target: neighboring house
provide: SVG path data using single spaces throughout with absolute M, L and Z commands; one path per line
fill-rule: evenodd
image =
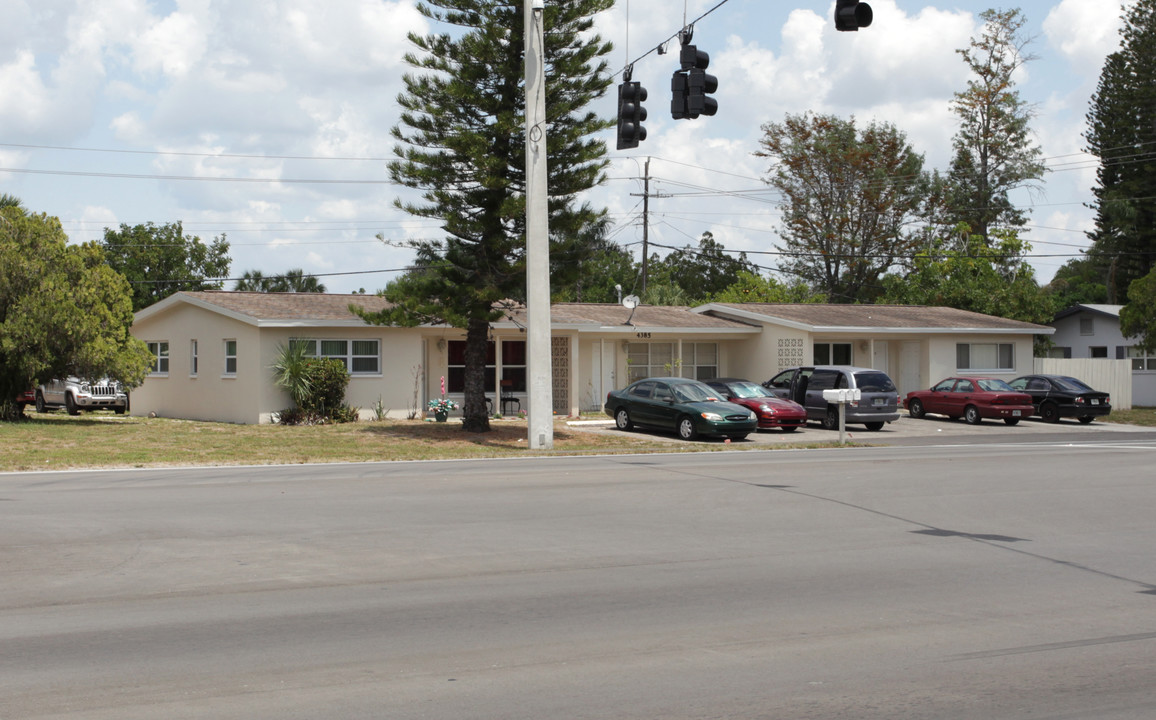
M 1156 353 L 1143 352 L 1122 335 L 1120 328 L 1120 312 L 1123 305 L 1093 304 L 1078 304 L 1058 312 L 1052 324 L 1055 330 L 1052 340 L 1054 345 L 1049 352 L 1049 358 L 1080 359 L 1105 359 L 1128 360 L 1132 373 L 1131 402 L 1133 406 L 1156 406 Z
M 695 308 L 641 306 L 633 310 L 612 304 L 563 303 L 552 306 L 553 404 L 559 416 L 599 410 L 607 393 L 643 376 L 674 375 L 706 379 L 717 376 L 743 376 L 760 383 L 787 366 L 816 363 L 868 365 L 887 371 L 904 393 L 963 370 L 1011 378 L 1031 371 L 1033 336 L 1053 332 L 1052 328 L 946 308 L 861 305 L 708 304 Z M 377 296 L 298 293 L 207 292 L 181 292 L 138 312 L 131 332 L 155 353 L 154 370 L 132 394 L 131 413 L 244 423 L 269 422 L 275 413 L 291 405 L 287 393 L 275 387 L 270 369 L 281 347 L 291 340 L 310 340 L 316 355 L 341 358 L 352 373 L 346 400 L 368 417 L 378 402 L 392 417 L 404 417 L 441 393 L 443 378 L 448 397 L 461 402 L 464 388 L 464 331 L 444 326 L 386 327 L 367 325 L 347 309 L 351 303 L 375 311 L 387 305 Z M 496 412 L 511 415 L 528 406 L 524 308 L 513 308 L 492 325 L 485 390 Z

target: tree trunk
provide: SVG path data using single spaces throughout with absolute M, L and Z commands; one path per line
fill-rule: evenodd
M 463 422 L 463 429 L 470 432 L 488 432 L 490 428 L 485 401 L 485 382 L 487 347 L 489 330 L 489 324 L 485 319 L 471 318 L 468 323 L 465 352 Z

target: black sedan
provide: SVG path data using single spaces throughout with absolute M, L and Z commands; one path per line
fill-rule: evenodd
M 676 431 L 683 440 L 692 440 L 700 435 L 741 439 L 757 429 L 757 417 L 750 409 L 721 400 L 720 393 L 701 382 L 685 378 L 661 377 L 640 380 L 621 390 L 610 391 L 607 395 L 604 411 L 615 420 L 618 430 L 630 430 L 636 425 Z
M 1053 423 L 1064 417 L 1074 417 L 1084 424 L 1092 422 L 1095 417 L 1107 416 L 1111 410 L 1110 397 L 1108 393 L 1097 391 L 1076 378 L 1056 375 L 1030 375 L 1017 378 L 1009 383 L 1014 389 L 1031 395 L 1035 415 L 1039 415 L 1044 421 Z

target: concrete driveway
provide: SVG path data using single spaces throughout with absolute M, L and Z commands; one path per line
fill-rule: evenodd
M 933 443 L 982 442 L 1031 442 L 1054 441 L 1065 438 L 1086 440 L 1099 434 L 1132 433 L 1156 433 L 1152 428 L 1096 421 L 1084 426 L 1074 419 L 1064 419 L 1057 423 L 1046 423 L 1037 418 L 1027 419 L 1012 427 L 998 420 L 985 420 L 979 425 L 969 425 L 964 421 L 933 415 L 920 419 L 912 419 L 902 410 L 900 419 L 877 431 L 868 431 L 863 425 L 848 425 L 846 429 L 848 442 L 890 445 L 920 445 Z M 780 445 L 809 443 L 838 442 L 839 432 L 825 430 L 816 422 L 810 422 L 807 427 L 790 433 L 777 430 L 761 430 L 750 435 L 743 443 L 754 443 L 762 445 Z M 684 442 L 672 432 L 668 433 L 647 429 L 635 429 L 630 433 L 643 433 L 654 439 L 680 443 Z M 599 421 L 594 424 L 584 424 L 583 428 L 601 432 L 620 433 L 609 418 L 605 422 Z M 691 441 L 717 444 L 720 440 Z

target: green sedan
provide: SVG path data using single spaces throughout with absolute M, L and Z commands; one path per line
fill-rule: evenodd
M 623 389 L 608 392 L 604 411 L 614 419 L 618 430 L 631 430 L 635 425 L 676 431 L 683 440 L 691 440 L 701 435 L 742 439 L 757 429 L 757 416 L 747 408 L 723 401 L 716 391 L 704 383 L 686 378 L 665 377 L 640 380 Z

